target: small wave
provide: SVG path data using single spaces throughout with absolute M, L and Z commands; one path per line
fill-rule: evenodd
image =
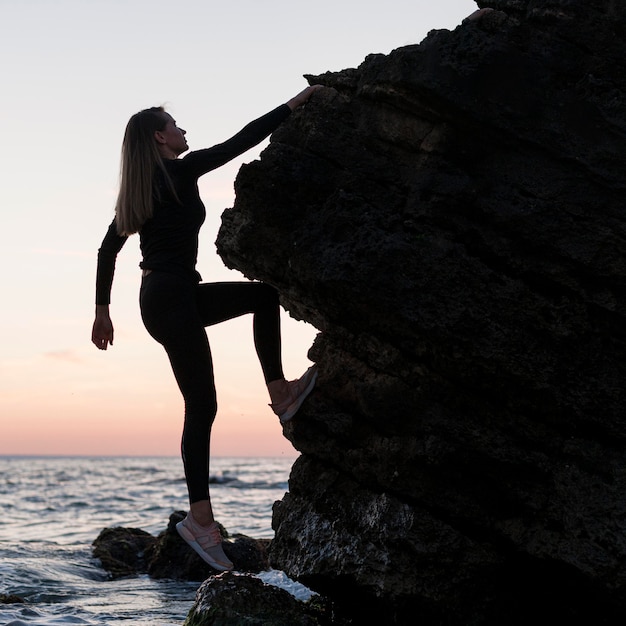
M 85 620 L 79 617 L 71 616 L 46 616 L 38 612 L 31 611 L 35 620 L 29 618 L 28 621 L 24 621 L 18 618 L 5 623 L 5 626 L 53 626 L 61 624 L 75 624 L 92 625 L 97 623 Z
M 268 584 L 284 589 L 293 595 L 297 599 L 305 602 L 317 594 L 300 583 L 292 580 L 283 572 L 279 570 L 275 570 L 271 569 L 257 574 L 257 578 Z
M 62 624 L 95 624 L 95 622 L 89 621 L 74 615 L 63 615 L 47 614 L 42 610 L 36 610 L 30 607 L 25 607 L 19 604 L 19 608 L 15 608 L 1 611 L 0 616 L 11 621 L 2 623 L 6 626 L 52 626 Z
M 217 476 L 211 476 L 209 480 L 209 484 L 225 484 L 232 483 L 238 480 L 235 476 L 225 475 L 219 475 Z

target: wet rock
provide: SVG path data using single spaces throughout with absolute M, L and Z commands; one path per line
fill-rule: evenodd
M 296 599 L 285 590 L 266 584 L 250 575 L 235 573 L 224 573 L 207 579 L 198 590 L 196 601 L 183 626 L 319 626 L 333 622 L 327 621 L 333 617 L 326 612 L 324 607 L 314 602 L 305 603 Z
M 114 578 L 145 573 L 156 579 L 161 578 L 201 581 L 215 574 L 215 570 L 203 561 L 176 532 L 176 523 L 184 518 L 185 512 L 179 511 L 171 515 L 166 530 L 155 537 L 140 529 L 118 528 L 108 528 L 103 530 L 93 544 L 93 556 L 100 560 L 104 569 Z M 268 548 L 269 540 L 255 539 L 239 534 L 230 536 L 221 525 L 224 551 L 239 571 L 255 573 L 269 569 Z
M 244 166 L 237 177 L 235 206 L 225 212 L 216 246 L 227 265 L 276 286 L 287 310 L 320 330 L 310 355 L 320 369 L 318 388 L 283 432 L 303 454 L 291 473 L 289 493 L 275 508 L 271 560 L 277 569 L 340 602 L 349 599 L 367 615 L 400 624 L 407 618 L 450 624 L 527 623 L 538 618 L 619 624 L 626 615 L 626 293 L 626 182 L 626 4 L 607 0 L 493 0 L 493 10 L 450 31 L 433 31 L 422 43 L 367 57 L 360 67 L 309 78 L 326 87 L 276 132 L 260 160 Z
M 93 543 L 93 556 L 100 561 L 103 568 L 114 578 L 129 576 L 146 570 L 147 564 L 146 554 L 153 548 L 157 539 L 142 529 L 114 527 L 103 529 L 99 535 Z
M 25 603 L 25 600 L 19 596 L 14 594 L 0 594 L 0 604 L 10 604 Z

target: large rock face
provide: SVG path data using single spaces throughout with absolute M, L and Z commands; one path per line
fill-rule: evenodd
M 278 287 L 287 310 L 321 330 L 310 355 L 320 367 L 319 386 L 285 432 L 302 455 L 292 470 L 290 492 L 274 511 L 273 564 L 313 588 L 398 624 L 409 623 L 524 623 L 536 616 L 589 618 L 593 624 L 612 623 L 626 616 L 626 146 L 626 4 L 610 0 L 492 0 L 493 11 L 454 30 L 432 32 L 422 44 L 368 57 L 359 68 L 310 78 L 327 87 L 280 128 L 259 161 L 243 167 L 236 182 L 236 205 L 224 214 L 217 248 L 228 265 Z

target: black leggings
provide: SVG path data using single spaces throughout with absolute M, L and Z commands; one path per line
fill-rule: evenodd
M 143 278 L 140 294 L 140 305 L 143 322 L 150 335 L 164 346 L 185 403 L 185 417 L 181 448 L 190 502 L 209 499 L 209 460 L 210 432 L 217 410 L 217 404 L 211 353 L 205 327 L 249 313 L 253 314 L 253 334 L 256 351 L 260 361 L 266 383 L 283 378 L 281 359 L 280 314 L 278 295 L 275 289 L 263 283 L 252 282 L 208 283 L 197 284 L 169 273 L 154 271 Z

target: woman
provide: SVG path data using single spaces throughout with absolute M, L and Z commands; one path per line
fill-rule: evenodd
M 174 119 L 160 107 L 143 110 L 130 118 L 123 141 L 120 186 L 114 218 L 99 249 L 96 284 L 96 313 L 91 340 L 101 351 L 113 344 L 113 327 L 109 314 L 110 295 L 116 258 L 128 237 L 137 231 L 140 235 L 142 281 L 140 293 L 141 314 L 146 330 L 165 348 L 185 403 L 185 417 L 181 448 L 191 508 L 185 519 L 177 524 L 178 532 L 210 566 L 223 571 L 232 569 L 233 565 L 223 552 L 219 529 L 214 519 L 209 493 L 209 449 L 210 431 L 217 409 L 211 353 L 204 327 L 252 312 L 254 342 L 268 389 L 272 408 L 283 423 L 292 418 L 314 386 L 317 373 L 313 366 L 298 380 L 287 382 L 283 375 L 281 359 L 279 302 L 277 293 L 271 286 L 254 282 L 224 283 L 200 283 L 201 278 L 195 269 L 199 230 L 205 218 L 205 208 L 199 196 L 197 181 L 200 176 L 224 164 L 262 141 L 290 115 L 291 111 L 304 104 L 320 86 L 305 89 L 289 101 L 249 124 L 229 140 L 212 148 L 191 152 L 183 158 L 177 158 L 188 149 L 186 131 L 178 127 Z

